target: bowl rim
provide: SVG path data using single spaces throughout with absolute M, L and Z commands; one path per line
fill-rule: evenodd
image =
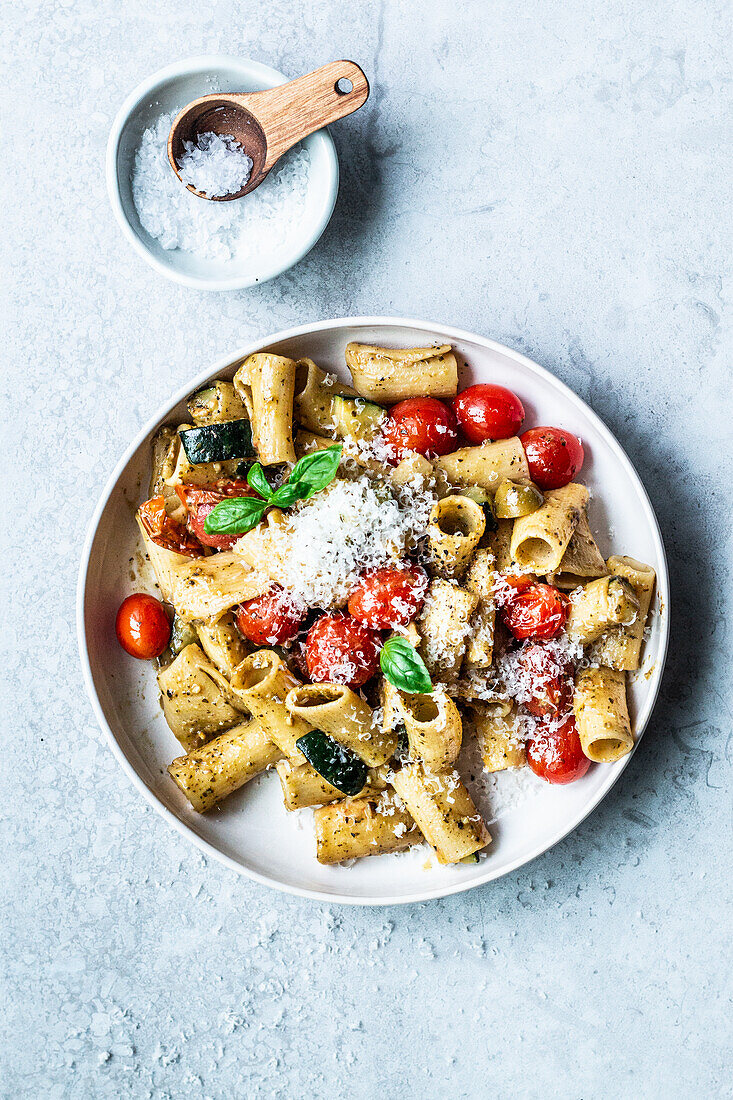
M 287 82 L 289 78 L 275 68 L 258 61 L 226 55 L 199 55 L 164 67 L 140 82 L 125 99 L 115 115 L 106 146 L 105 169 L 107 193 L 115 218 L 125 237 L 135 250 L 154 270 L 175 282 L 193 289 L 209 291 L 238 290 L 260 285 L 284 273 L 300 261 L 317 243 L 330 221 L 338 195 L 340 174 L 337 151 L 327 126 L 304 139 L 319 138 L 327 161 L 323 176 L 324 208 L 307 241 L 290 254 L 285 265 L 281 261 L 265 266 L 260 276 L 234 275 L 223 278 L 196 276 L 179 270 L 158 258 L 132 227 L 122 204 L 117 169 L 120 142 L 123 131 L 135 109 L 165 84 L 180 76 L 210 72 L 223 67 L 241 68 L 250 75 L 265 81 L 265 87 L 274 87 Z
M 656 704 L 666 663 L 671 615 L 668 562 L 659 524 L 646 488 L 618 440 L 594 410 L 550 371 L 517 351 L 489 338 L 443 324 L 393 316 L 359 316 L 328 319 L 302 324 L 250 341 L 241 348 L 218 359 L 213 365 L 179 388 L 142 427 L 116 464 L 101 494 L 89 523 L 81 555 L 76 597 L 77 642 L 86 690 L 98 722 L 115 756 L 130 780 L 147 801 L 170 825 L 203 853 L 249 879 L 288 894 L 328 903 L 362 906 L 413 904 L 464 892 L 510 874 L 549 850 L 571 833 L 597 808 L 618 780 L 635 753 Z M 419 891 L 408 897 L 389 895 L 358 897 L 298 886 L 280 881 L 245 866 L 198 835 L 165 806 L 147 786 L 126 757 L 104 715 L 93 679 L 86 639 L 84 610 L 91 551 L 103 513 L 122 473 L 136 451 L 177 404 L 211 378 L 237 360 L 276 343 L 325 330 L 360 327 L 411 328 L 431 331 L 451 342 L 472 341 L 493 352 L 505 355 L 550 381 L 570 402 L 579 406 L 594 420 L 595 426 L 641 491 L 641 499 L 656 546 L 658 561 L 657 589 L 665 612 L 661 620 L 659 654 L 650 677 L 650 690 L 637 721 L 637 737 L 632 751 L 608 769 L 608 778 L 591 800 L 573 818 L 535 846 L 529 853 L 512 861 L 502 869 L 493 871 L 489 860 L 485 872 L 471 881 L 448 884 Z

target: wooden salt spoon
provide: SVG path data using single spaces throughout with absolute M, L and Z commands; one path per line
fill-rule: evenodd
M 361 68 L 352 61 L 342 60 L 332 62 L 308 74 L 271 89 L 253 93 L 219 93 L 207 95 L 194 100 L 179 113 L 173 122 L 168 141 L 168 159 L 180 179 L 178 161 L 184 154 L 184 142 L 197 140 L 199 134 L 210 132 L 233 136 L 253 162 L 250 176 L 243 188 L 232 195 L 210 196 L 187 184 L 187 189 L 197 196 L 214 201 L 229 201 L 250 193 L 261 184 L 280 157 L 299 141 L 320 128 L 352 113 L 363 105 L 369 94 L 369 84 Z

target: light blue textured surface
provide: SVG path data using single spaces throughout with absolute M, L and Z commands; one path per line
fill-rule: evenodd
M 2 836 L 0 1096 L 5 1097 L 466 1097 L 729 1097 L 730 1077 L 730 653 L 729 456 L 731 425 L 730 7 L 721 0 L 495 0 L 491 3 L 394 0 L 371 4 L 158 0 L 28 0 L 3 8 L 3 440 L 6 446 L 4 555 Z M 643 476 L 663 526 L 673 577 L 673 637 L 663 696 L 639 751 L 608 800 L 570 838 L 523 870 L 474 893 L 410 908 L 353 911 L 280 896 L 205 861 L 154 814 L 128 784 L 102 739 L 83 693 L 74 640 L 74 582 L 84 526 L 109 471 L 132 434 L 179 382 L 252 336 L 308 320 L 351 313 L 418 315 L 478 331 L 523 350 L 576 389 L 617 433 Z M 373 82 L 369 105 L 334 130 L 343 171 L 336 214 L 318 248 L 290 274 L 255 291 L 208 297 L 162 281 L 131 252 L 108 211 L 103 172 L 105 139 L 118 104 L 140 79 L 169 61 L 205 52 L 242 53 L 296 75 L 336 57 L 354 57 Z

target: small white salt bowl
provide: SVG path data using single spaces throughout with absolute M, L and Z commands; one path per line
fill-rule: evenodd
M 167 250 L 142 227 L 133 199 L 132 178 L 135 155 L 145 129 L 154 125 L 158 118 L 211 91 L 250 92 L 273 88 L 289 79 L 273 68 L 251 60 L 215 55 L 199 57 L 176 63 L 157 72 L 138 86 L 124 102 L 114 121 L 107 146 L 106 171 L 108 192 L 114 213 L 125 235 L 134 248 L 156 271 L 181 284 L 200 290 L 235 290 L 264 282 L 286 271 L 306 255 L 319 239 L 330 219 L 338 193 L 339 165 L 333 141 L 325 128 L 311 135 L 302 142 L 309 156 L 308 182 L 304 210 L 286 241 L 275 248 L 225 260 L 205 259 L 180 249 Z M 247 202 L 245 196 L 233 202 Z

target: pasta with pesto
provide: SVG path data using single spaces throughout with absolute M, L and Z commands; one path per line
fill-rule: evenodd
M 162 712 L 171 734 L 170 792 L 197 813 L 213 813 L 238 790 L 230 805 L 245 814 L 253 786 L 279 783 L 283 813 L 313 815 L 316 859 L 324 865 L 399 853 L 427 843 L 441 865 L 491 859 L 484 773 L 496 783 L 527 768 L 549 783 L 579 780 L 590 766 L 609 766 L 634 749 L 634 732 L 627 700 L 627 677 L 641 667 L 655 588 L 655 569 L 629 556 L 603 557 L 588 518 L 589 491 L 578 478 L 583 447 L 562 428 L 476 437 L 461 419 L 482 386 L 459 390 L 459 360 L 450 345 L 396 348 L 350 343 L 344 351 L 353 386 L 311 359 L 259 352 L 188 399 L 188 422 L 161 428 L 153 439 L 149 495 L 135 517 L 161 600 L 134 594 L 120 607 L 116 632 L 129 655 L 155 659 Z M 553 432 L 567 450 L 561 476 L 540 449 Z M 455 407 L 468 444 L 460 445 L 453 414 L 442 401 L 457 396 Z

